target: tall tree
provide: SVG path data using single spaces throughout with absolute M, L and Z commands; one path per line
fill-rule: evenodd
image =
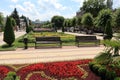
M 97 17 L 97 16 L 99 12 L 100 10 L 101 12 L 101 10 L 106 8 L 105 0 L 85 0 L 82 7 L 81 6 L 81 11 L 84 11 L 86 13 L 90 13 L 94 16 L 92 17 Z
M 63 33 L 64 31 L 64 26 L 63 25 L 64 21 L 64 17 L 60 16 L 53 16 L 51 20 L 51 21 L 54 25 L 55 30 L 62 28 Z
M 4 24 L 4 18 L 2 13 L 0 13 L 0 29 L 2 29 Z
M 20 29 L 20 19 L 16 8 L 15 8 L 11 15 L 11 17 L 15 19 L 17 25 Z
M 78 18 L 74 17 L 73 16 L 71 24 L 74 28 L 77 24 L 77 19 Z
M 14 28 L 16 26 L 16 22 L 14 18 L 12 18 L 12 24 Z
M 81 26 L 83 24 L 81 23 L 82 17 L 78 16 L 77 19 L 77 25 Z
M 83 15 L 81 22 L 88 30 L 92 28 L 90 27 L 93 27 L 93 17 L 91 13 L 87 13 Z
M 106 5 L 107 3 L 107 8 L 112 9 L 113 1 L 114 0 L 107 0 L 107 1 Z
M 113 36 L 112 26 L 111 25 L 111 21 L 109 19 L 106 24 L 105 31 L 106 37 L 105 35 L 106 39 L 107 39 L 111 40 Z
M 26 33 L 29 33 L 30 32 L 30 28 L 29 27 L 27 18 L 25 18 L 26 28 Z
M 116 14 L 115 18 L 116 26 L 119 31 L 120 27 L 120 7 L 119 9 L 117 9 L 116 13 L 115 16 Z
M 4 37 L 3 39 L 10 47 L 12 44 L 15 40 L 15 36 L 13 28 L 12 21 L 11 17 L 7 17 L 6 26 L 5 24 L 4 33 Z
M 96 22 L 96 26 L 101 27 L 103 29 L 104 33 L 103 34 L 105 33 L 105 28 L 108 21 L 109 19 L 112 24 L 112 13 L 110 9 L 104 9 L 102 10 L 101 10 L 95 22 Z

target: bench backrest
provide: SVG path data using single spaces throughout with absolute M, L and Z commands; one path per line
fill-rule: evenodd
M 76 36 L 76 40 L 97 40 L 96 36 Z
M 36 37 L 36 41 L 61 41 L 60 38 L 61 37 Z

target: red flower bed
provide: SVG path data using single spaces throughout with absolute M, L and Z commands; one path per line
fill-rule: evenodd
M 35 71 L 43 71 L 45 69 L 44 64 L 40 63 L 36 64 L 34 64 L 24 67 L 20 69 L 19 70 L 17 73 L 21 78 L 21 80 L 24 80 L 29 73 Z
M 36 74 L 32 74 L 29 78 L 29 80 L 47 80 L 49 79 L 42 78 L 39 73 L 34 73 Z
M 22 67 L 16 71 L 17 75 L 20 76 L 21 80 L 25 80 L 27 76 L 27 78 L 27 79 L 32 80 L 51 80 L 53 79 L 48 79 L 49 76 L 50 77 L 55 78 L 57 80 L 57 79 L 61 80 L 59 79 L 64 79 L 72 77 L 74 77 L 74 78 L 82 80 L 82 78 L 81 77 L 86 74 L 84 70 L 85 69 L 81 67 L 80 69 L 80 66 L 88 64 L 91 60 L 88 59 L 86 60 L 71 61 L 63 62 L 59 62 L 47 63 L 43 63 L 33 64 Z M 10 68 L 5 68 L 1 66 L 0 67 L 0 74 L 4 74 L 1 76 L 5 77 L 6 74 L 10 71 L 12 71 L 8 69 Z M 39 72 L 43 71 L 46 76 L 43 77 L 41 74 L 32 72 Z M 32 73 L 34 74 L 31 74 L 33 75 L 28 76 L 31 72 Z M 88 70 L 86 72 L 89 70 L 87 67 Z M 46 77 L 47 75 L 48 77 Z M 85 80 L 87 80 L 86 78 Z
M 50 74 L 48 75 L 54 76 L 55 78 L 55 76 L 59 78 L 64 78 L 71 77 L 75 76 L 73 77 L 79 77 L 79 78 L 85 73 L 81 71 L 76 65 L 72 64 L 68 63 L 70 64 L 66 63 L 54 63 L 50 64 L 47 64 L 46 69 L 46 71 L 45 72 Z
M 13 69 L 7 66 L 0 66 L 0 80 L 3 80 L 6 75 L 9 71 L 13 71 Z

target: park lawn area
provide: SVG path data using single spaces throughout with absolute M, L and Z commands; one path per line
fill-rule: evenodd
M 0 51 L 12 51 L 16 50 L 15 44 L 14 46 L 13 44 L 10 48 L 8 45 L 4 44 L 5 45 L 0 46 Z
M 15 40 L 15 41 L 12 46 L 13 47 L 9 47 L 6 45 L 0 46 L 0 51 L 5 51 L 16 50 L 16 48 L 24 48 L 24 44 L 23 41 L 24 37 L 27 37 L 28 39 L 28 47 L 35 47 L 35 37 L 48 36 L 60 36 L 62 41 L 62 46 L 75 46 L 75 35 L 66 34 L 62 32 L 31 32 L 28 34 L 24 34 L 26 35 L 21 36 Z M 91 43 L 81 43 L 87 45 L 85 44 L 89 45 L 87 44 L 93 44 Z M 54 46 L 54 44 L 49 45 L 52 46 Z M 42 44 L 44 45 L 42 46 L 48 46 L 46 45 Z
M 14 43 L 16 47 L 24 47 L 23 41 L 24 37 L 27 37 L 28 39 L 28 46 L 30 47 L 34 47 L 35 45 L 34 41 L 35 43 L 35 37 L 48 36 L 60 36 L 62 41 L 62 45 L 65 46 L 70 46 L 75 45 L 75 37 L 76 36 L 67 34 L 60 32 L 32 32 L 26 35 L 24 35 L 20 37 L 17 39 L 16 40 Z M 54 45 L 54 44 L 53 43 L 53 45 Z
M 15 41 L 12 46 L 13 47 L 8 47 L 6 44 L 1 46 L 0 47 L 0 51 L 6 51 L 15 50 L 17 48 L 24 48 L 24 44 L 23 41 L 24 37 L 27 37 L 28 39 L 28 47 L 34 47 L 35 45 L 34 41 L 35 43 L 35 37 L 46 36 L 60 36 L 62 41 L 62 45 L 65 46 L 71 46 L 75 45 L 75 36 L 73 35 L 65 34 L 61 32 L 31 32 L 28 34 L 24 34 L 26 35 L 21 36 L 15 40 Z

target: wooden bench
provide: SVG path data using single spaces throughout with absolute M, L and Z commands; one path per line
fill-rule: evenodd
M 76 36 L 75 39 L 76 45 L 77 47 L 84 46 L 99 46 L 100 44 L 100 40 L 95 37 L 97 36 Z
M 62 42 L 60 38 L 61 37 L 36 37 L 35 40 L 36 40 L 35 43 L 35 48 L 39 47 L 36 45 L 38 44 L 59 44 L 58 47 L 62 47 Z M 46 45 L 46 47 L 47 47 L 47 46 Z M 52 47 L 52 46 L 51 45 L 51 47 Z M 57 47 L 57 46 L 56 45 L 56 47 Z

